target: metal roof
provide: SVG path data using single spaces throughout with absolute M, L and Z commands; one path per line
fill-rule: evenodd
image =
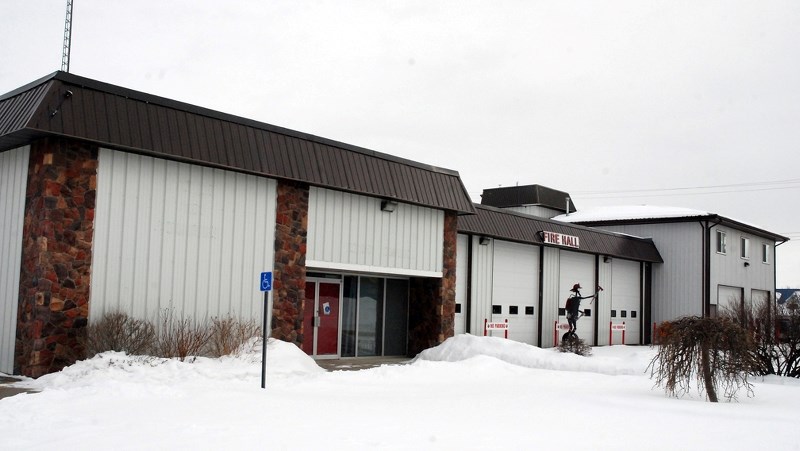
M 708 222 L 730 227 L 772 240 L 776 242 L 787 242 L 789 238 L 753 225 L 744 223 L 715 213 L 683 208 L 644 206 L 624 206 L 622 207 L 598 207 L 568 215 L 563 215 L 553 218 L 555 220 L 592 227 L 631 225 L 679 223 L 686 222 Z
M 569 212 L 577 211 L 568 193 L 540 185 L 526 185 L 524 186 L 501 187 L 497 188 L 484 189 L 481 198 L 481 204 L 499 208 L 514 207 L 529 205 L 537 205 L 546 207 L 557 210 L 564 211 L 567 199 L 569 199 Z
M 60 136 L 93 142 L 104 147 L 289 180 L 340 190 L 463 213 L 473 213 L 472 203 L 457 172 L 432 166 L 359 147 L 100 82 L 59 71 L 0 97 L 0 152 L 17 147 L 46 136 Z
M 564 248 L 573 251 L 604 255 L 638 261 L 664 263 L 661 256 L 652 240 L 565 223 L 486 206 L 475 204 L 476 215 L 458 216 L 458 232 L 486 236 L 499 239 L 523 243 L 550 246 L 550 244 L 545 244 L 541 232 L 547 231 L 579 237 L 580 248 Z

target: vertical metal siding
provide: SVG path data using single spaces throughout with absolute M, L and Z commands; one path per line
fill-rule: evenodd
M 90 319 L 114 309 L 132 312 L 136 317 L 154 319 L 160 309 L 171 307 L 179 314 L 202 320 L 215 316 L 233 315 L 247 319 L 260 319 L 264 297 L 257 289 L 258 273 L 272 269 L 275 219 L 276 185 L 274 180 L 109 150 L 101 149 L 99 156 L 97 205 Z
M 560 284 L 560 250 L 556 248 L 544 247 L 542 251 L 544 255 L 543 262 L 543 274 L 542 289 L 543 303 L 541 313 L 543 319 L 542 324 L 542 347 L 553 347 L 555 343 L 553 338 L 554 334 L 554 324 L 556 321 L 566 323 L 566 317 L 559 317 L 558 312 L 559 307 L 563 307 L 563 303 L 566 298 L 562 299 Z M 559 331 L 558 335 L 560 339 L 561 334 Z
M 441 277 L 443 261 L 444 215 L 442 211 L 403 203 L 399 203 L 393 213 L 381 212 L 381 199 L 320 188 L 312 187 L 310 191 L 309 207 L 307 265 L 325 268 Z
M 24 214 L 30 146 L 20 148 L 0 153 L 0 371 L 9 374 L 13 373 L 19 291 Z
M 480 245 L 478 236 L 473 236 L 472 241 L 473 257 L 471 297 L 471 306 L 470 329 L 473 335 L 482 335 L 484 328 L 484 320 L 491 319 L 492 306 L 493 266 L 494 240 L 490 240 L 487 244 Z
M 775 292 L 774 265 L 761 263 L 761 245 L 765 243 L 770 245 L 771 251 L 774 252 L 774 242 L 766 240 L 755 235 L 746 233 L 730 227 L 718 226 L 712 229 L 711 274 L 710 280 L 713 299 L 713 287 L 720 285 L 743 287 L 744 291 L 745 301 L 749 301 L 748 297 L 753 289 Z M 716 237 L 716 230 L 722 230 L 726 232 L 728 245 L 726 254 L 718 254 L 715 247 Z M 740 241 L 742 237 L 749 239 L 750 256 L 747 260 L 740 257 L 741 245 Z
M 664 262 L 653 264 L 652 279 L 652 322 L 659 322 L 689 315 L 702 315 L 703 311 L 702 301 L 703 297 L 703 253 L 702 249 L 703 229 L 698 222 L 654 224 L 615 226 L 604 226 L 605 229 L 643 237 L 651 237 L 663 258 Z

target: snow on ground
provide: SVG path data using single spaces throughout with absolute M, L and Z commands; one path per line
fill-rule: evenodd
M 200 359 L 192 363 L 107 352 L 53 374 L 17 385 L 43 390 L 35 394 L 23 394 L 0 400 L 0 449 L 391 449 L 570 449 L 649 450 L 700 449 L 800 449 L 794 435 L 800 403 L 800 383 L 793 379 L 773 378 L 755 381 L 755 397 L 740 396 L 739 402 L 710 404 L 697 394 L 679 399 L 666 397 L 661 389 L 654 387 L 645 370 L 655 351 L 648 347 L 619 346 L 594 348 L 592 357 L 582 357 L 495 338 L 460 335 L 420 354 L 412 363 L 357 371 L 325 372 L 295 346 L 278 341 L 269 341 L 267 390 L 260 389 L 261 365 L 259 347 L 234 358 Z

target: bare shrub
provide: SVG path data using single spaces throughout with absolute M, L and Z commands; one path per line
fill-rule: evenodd
M 86 329 L 85 346 L 87 356 L 93 356 L 98 353 L 109 351 L 124 352 L 131 355 L 148 354 L 153 348 L 155 340 L 154 325 L 148 321 L 134 318 L 125 313 L 118 311 L 112 311 L 104 314 L 100 319 L 89 324 Z
M 197 323 L 189 317 L 177 318 L 172 308 L 160 310 L 160 328 L 157 343 L 158 356 L 167 358 L 178 357 L 181 361 L 185 361 L 187 357 L 192 357 L 192 361 L 203 352 L 208 343 L 211 336 L 211 329 L 207 323 Z
M 224 318 L 212 317 L 211 323 L 210 354 L 215 357 L 233 354 L 239 350 L 243 344 L 251 338 L 261 336 L 261 327 L 256 324 L 254 320 L 245 321 L 229 316 Z
M 581 339 L 575 335 L 568 335 L 563 338 L 558 347 L 558 351 L 565 353 L 573 353 L 582 356 L 591 356 L 591 346 L 587 344 L 585 340 Z
M 686 317 L 663 323 L 659 327 L 660 350 L 650 363 L 651 378 L 656 378 L 656 385 L 663 386 L 669 395 L 679 396 L 690 391 L 691 383 L 695 381 L 700 392 L 705 391 L 709 401 L 718 403 L 717 388 L 721 386 L 725 397 L 729 400 L 735 399 L 739 389 L 745 388 L 749 397 L 752 395 L 752 386 L 748 381 L 747 376 L 755 373 L 755 362 L 753 358 L 753 344 L 747 332 L 738 324 L 725 317 L 717 318 Z
M 732 308 L 723 309 L 722 315 L 734 322 L 743 325 L 747 330 L 754 344 L 753 356 L 756 363 L 756 370 L 758 375 L 776 375 L 800 378 L 800 302 L 796 299 L 791 299 L 782 305 L 777 305 L 769 300 L 763 300 Z

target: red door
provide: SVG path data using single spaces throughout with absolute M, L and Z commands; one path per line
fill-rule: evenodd
M 320 282 L 318 285 L 318 293 L 317 312 L 319 319 L 317 330 L 317 346 L 316 355 L 338 355 L 339 329 L 339 306 L 340 284 L 336 283 L 328 283 Z
M 340 284 L 328 282 L 314 282 L 310 281 L 306 283 L 303 328 L 304 339 L 302 347 L 303 351 L 312 356 L 338 356 L 339 334 Z

